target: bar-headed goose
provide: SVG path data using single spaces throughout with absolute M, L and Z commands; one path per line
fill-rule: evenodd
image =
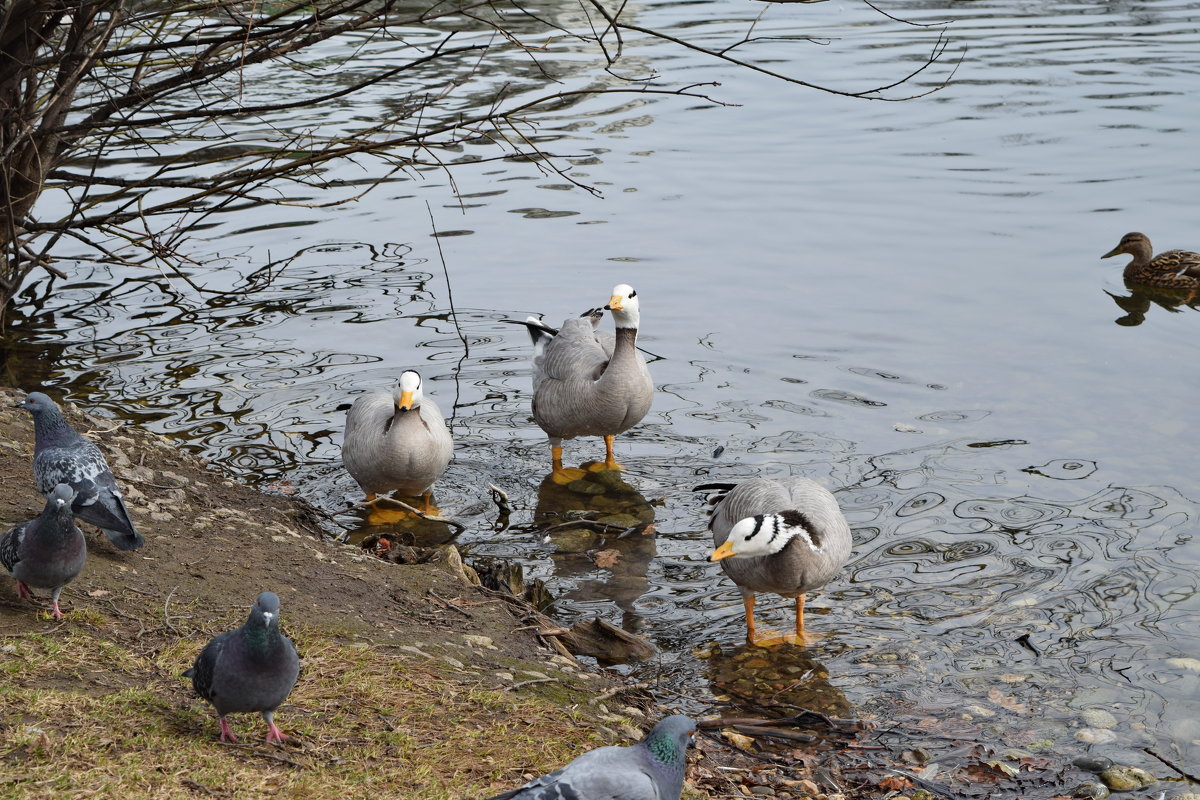
M 525 321 L 533 342 L 533 413 L 535 420 L 548 436 L 551 443 L 554 481 L 564 484 L 582 477 L 583 470 L 562 467 L 562 440 L 583 436 L 603 436 L 606 448 L 605 468 L 622 469 L 613 454 L 613 438 L 641 421 L 651 406 L 654 388 L 646 363 L 636 344 L 639 321 L 639 297 L 632 287 L 622 283 L 613 289 L 611 299 L 604 309 L 594 309 L 580 317 L 567 319 L 557 332 L 532 317 Z M 604 310 L 611 311 L 616 327 L 615 336 L 597 330 Z
M 430 488 L 447 467 L 453 452 L 453 442 L 440 409 L 432 399 L 423 395 L 421 378 L 415 371 L 404 371 L 391 394 L 379 392 L 362 395 L 356 399 L 348 413 L 342 449 L 342 460 L 347 470 L 367 495 L 367 500 L 372 503 L 378 494 L 397 491 L 406 496 L 422 496 L 426 513 L 432 510 Z
M 741 591 L 745 608 L 747 640 L 750 644 L 778 643 L 769 640 L 755 641 L 754 605 L 756 592 L 769 592 L 796 599 L 795 635 L 782 637 L 784 641 L 805 642 L 804 613 L 805 592 L 824 585 L 839 573 L 849 557 L 852 541 L 850 528 L 833 495 L 818 483 L 803 477 L 787 477 L 778 479 L 752 479 L 733 486 L 729 484 L 708 484 L 696 490 L 716 490 L 708 499 L 713 504 L 709 524 L 715 548 L 709 559 L 719 562 Z

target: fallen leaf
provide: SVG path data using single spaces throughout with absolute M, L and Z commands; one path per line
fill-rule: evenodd
M 997 688 L 992 688 L 988 693 L 988 697 L 989 701 L 1005 709 L 1019 713 L 1029 713 L 1029 707 L 1006 695 Z
M 604 569 L 611 569 L 620 561 L 621 555 L 619 551 L 615 549 L 596 551 L 591 558 L 597 566 Z
M 87 592 L 87 596 L 93 598 L 98 598 L 105 597 L 112 594 L 112 592 L 108 590 L 102 589 L 96 589 Z
M 641 531 L 641 535 L 646 536 L 653 536 L 656 532 L 656 524 L 650 523 L 645 526 L 645 528 Z
M 1014 777 L 1019 773 L 1019 769 L 1005 762 L 997 760 L 990 760 L 983 763 L 993 768 L 1002 772 L 1009 777 Z
M 879 787 L 889 791 L 902 791 L 913 786 L 913 784 L 909 779 L 899 776 L 890 776 L 882 779 L 879 783 Z
M 721 732 L 722 737 L 740 749 L 749 752 L 753 751 L 753 738 L 728 729 L 723 729 Z

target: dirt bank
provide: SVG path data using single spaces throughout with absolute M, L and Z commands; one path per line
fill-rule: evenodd
M 16 598 L 15 584 L 4 575 L 0 591 L 0 793 L 8 796 L 177 797 L 328 796 L 434 798 L 480 797 L 513 785 L 534 771 L 547 771 L 587 748 L 624 739 L 661 712 L 605 674 L 592 673 L 540 643 L 515 606 L 466 582 L 459 567 L 386 564 L 357 548 L 325 540 L 302 502 L 252 491 L 172 446 L 170 441 L 65 408 L 74 425 L 98 441 L 125 487 L 129 508 L 147 543 L 139 552 L 118 552 L 96 529 L 84 525 L 90 551 L 85 571 L 63 592 L 63 622 Z M 265 726 L 254 716 L 232 718 L 245 747 L 218 744 L 212 712 L 179 676 L 210 635 L 239 624 L 256 594 L 269 589 L 280 595 L 285 629 L 296 641 L 304 661 L 300 682 L 276 719 L 295 740 L 283 749 L 261 744 Z M 24 393 L 0 388 L 0 524 L 5 529 L 39 514 L 44 503 L 32 487 L 33 433 L 29 415 L 12 407 Z

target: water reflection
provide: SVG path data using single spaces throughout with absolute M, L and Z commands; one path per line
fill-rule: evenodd
M 565 486 L 557 483 L 549 473 L 538 487 L 534 517 L 539 535 L 550 545 L 555 578 L 569 580 L 572 587 L 563 598 L 589 602 L 602 597 L 622 611 L 620 626 L 636 633 L 642 623 L 635 604 L 649 589 L 648 571 L 657 551 L 654 507 L 630 484 L 620 470 L 594 469 L 586 472 L 584 477 Z
M 707 678 L 714 694 L 719 697 L 724 696 L 737 705 L 747 709 L 764 708 L 797 707 L 832 717 L 850 717 L 854 707 L 846 695 L 831 682 L 829 670 L 805 648 L 792 645 L 764 648 L 742 644 L 731 649 L 718 645 L 706 652 Z
M 1170 313 L 1180 313 L 1187 309 L 1200 310 L 1200 289 L 1167 289 L 1138 286 L 1127 284 L 1128 295 L 1120 295 L 1104 291 L 1125 314 L 1113 321 L 1118 325 L 1128 327 L 1140 325 L 1144 322 L 1148 313 L 1156 306 Z

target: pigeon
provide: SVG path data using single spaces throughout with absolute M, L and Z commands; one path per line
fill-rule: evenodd
M 638 743 L 629 747 L 607 746 L 583 754 L 562 768 L 517 788 L 493 797 L 487 800 L 678 800 L 681 794 L 686 764 L 686 750 L 696 733 L 696 724 L 684 715 L 672 715 L 663 719 Z
M 57 405 L 45 393 L 31 392 L 16 406 L 33 414 L 35 430 L 35 453 L 33 466 L 36 488 L 47 498 L 59 483 L 71 485 L 76 494 L 72 509 L 78 519 L 100 527 L 119 550 L 134 550 L 143 546 L 144 540 L 133 525 L 112 472 L 97 446 L 74 430 L 62 415 Z
M 198 655 L 192 668 L 183 673 L 183 677 L 191 677 L 196 693 L 214 706 L 218 714 L 222 741 L 238 742 L 225 719 L 228 713 L 259 712 L 269 727 L 267 742 L 283 742 L 287 738 L 273 721 L 274 712 L 285 700 L 296 682 L 299 672 L 299 660 L 292 642 L 279 631 L 279 598 L 273 592 L 263 592 L 258 597 L 245 624 L 235 630 L 222 633 L 212 639 Z
M 58 620 L 64 616 L 59 606 L 61 589 L 83 570 L 87 554 L 86 541 L 74 521 L 71 505 L 76 493 L 68 484 L 57 484 L 52 490 L 42 514 L 36 519 L 20 524 L 0 537 L 0 562 L 17 579 L 18 596 L 22 599 L 34 599 L 29 586 L 52 589 L 53 617 Z

